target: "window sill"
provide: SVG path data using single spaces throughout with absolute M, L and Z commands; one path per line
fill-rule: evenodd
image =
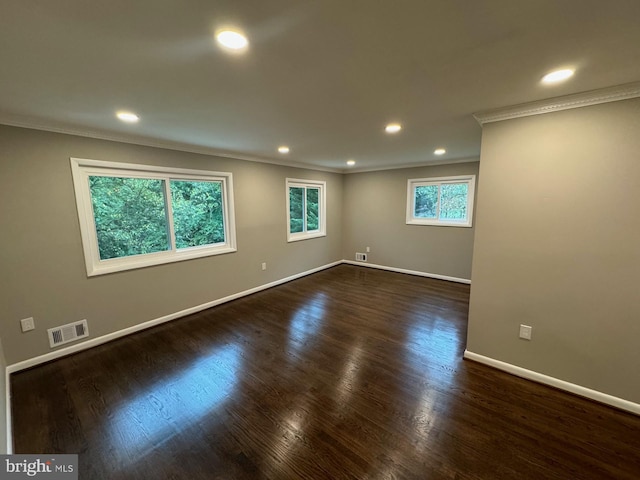
M 315 233 L 293 234 L 289 234 L 287 239 L 288 243 L 305 240 L 322 237 L 326 237 L 326 233 L 322 232 L 315 232 Z
M 453 227 L 461 227 L 468 228 L 472 227 L 472 223 L 463 222 L 465 223 L 459 222 L 443 222 L 439 221 L 419 220 L 410 220 L 405 223 L 408 225 L 436 226 Z
M 236 252 L 237 248 L 230 246 L 220 246 L 222 247 L 211 248 L 195 247 L 176 252 L 160 252 L 153 254 L 148 254 L 103 261 L 95 265 L 87 265 L 87 273 L 88 277 L 96 276 L 123 271 L 136 269 L 193 259 Z

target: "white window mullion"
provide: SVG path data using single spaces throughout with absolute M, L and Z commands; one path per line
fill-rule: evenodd
M 85 250 L 85 261 L 87 269 L 94 269 L 99 263 L 100 256 L 99 251 L 97 231 L 94 211 L 90 188 L 90 173 L 78 170 L 78 175 L 82 177 L 82 182 L 83 188 L 79 192 L 76 187 L 76 193 L 82 200 L 78 204 L 82 203 L 82 207 L 84 210 L 84 218 L 85 222 L 80 221 L 81 231 L 81 235 L 83 239 L 83 246 Z M 80 213 L 81 208 L 79 205 L 78 209 Z
M 302 208 L 303 232 L 307 233 L 308 229 L 307 222 L 307 188 L 305 187 L 301 189 L 303 190 L 302 200 L 302 204 L 303 210 Z
M 322 220 L 324 217 L 324 205 L 322 205 L 322 200 L 323 196 L 320 192 L 320 189 L 318 189 L 318 230 L 324 230 L 324 226 L 322 224 Z
M 224 234 L 225 242 L 230 241 L 230 232 L 229 228 L 230 218 L 228 211 L 228 202 L 226 201 L 228 192 L 227 191 L 227 186 L 225 180 L 220 180 L 222 194 L 221 198 L 223 215 Z
M 177 250 L 175 236 L 175 229 L 173 215 L 172 200 L 171 193 L 170 178 L 167 177 L 164 181 L 165 187 L 165 210 L 166 214 L 168 235 L 170 244 L 170 252 L 176 252 Z
M 291 197 L 290 199 L 291 191 L 291 186 L 287 185 L 286 188 L 286 215 L 287 231 L 290 235 L 291 215 L 291 211 L 290 213 L 291 205 Z

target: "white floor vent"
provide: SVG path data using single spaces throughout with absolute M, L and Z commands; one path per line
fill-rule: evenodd
M 87 321 L 86 319 L 58 327 L 48 329 L 48 334 L 51 349 L 52 348 L 89 336 Z
M 365 253 L 356 253 L 356 261 L 360 261 L 365 262 L 367 261 L 367 254 Z

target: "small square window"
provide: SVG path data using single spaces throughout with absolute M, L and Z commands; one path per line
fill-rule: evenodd
M 325 224 L 326 199 L 325 196 L 326 182 L 290 179 L 286 178 L 287 196 L 287 222 L 288 228 L 287 237 L 289 242 L 317 237 L 326 236 Z
M 407 224 L 467 227 L 472 227 L 473 202 L 475 181 L 475 175 L 463 176 L 419 179 L 412 179 L 408 180 L 407 199 Z

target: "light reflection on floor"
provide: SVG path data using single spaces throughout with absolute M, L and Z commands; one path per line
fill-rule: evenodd
M 288 348 L 294 352 L 299 352 L 303 350 L 308 342 L 313 340 L 316 336 L 324 320 L 326 305 L 326 297 L 324 293 L 318 293 L 312 297 L 299 308 L 293 316 L 289 328 Z
M 115 412 L 114 417 L 110 423 L 110 436 L 114 452 L 121 452 L 120 462 L 124 467 L 128 462 L 126 458 L 135 459 L 142 456 L 191 424 L 197 422 L 217 408 L 233 393 L 237 383 L 241 357 L 241 346 L 234 344 L 228 344 L 216 348 L 206 357 L 202 358 L 174 376 L 149 387 L 146 391 L 120 406 Z
M 459 333 L 451 328 L 451 322 L 445 319 L 437 318 L 428 322 L 423 322 L 417 317 L 408 330 L 407 339 L 405 343 L 407 352 L 412 354 L 407 356 L 408 360 L 414 363 L 420 358 L 431 359 L 431 364 L 436 357 L 442 365 L 454 365 L 459 361 L 458 354 L 458 349 L 460 341 Z
M 442 388 L 453 384 L 456 373 L 456 366 L 459 361 L 458 352 L 460 340 L 460 334 L 452 327 L 451 322 L 440 318 L 430 318 L 428 322 L 416 315 L 413 322 L 408 331 L 407 339 L 405 343 L 405 358 L 408 364 L 422 373 L 425 383 L 413 414 L 413 429 L 417 440 L 414 446 L 418 452 L 431 448 L 432 439 L 430 433 L 438 419 L 435 412 L 448 408 L 440 402 L 440 397 L 437 390 L 432 388 L 431 384 L 437 384 Z
M 358 379 L 358 374 L 362 361 L 363 349 L 361 346 L 361 341 L 359 338 L 351 348 L 348 357 L 345 362 L 337 384 L 337 403 L 343 405 L 348 402 L 353 392 L 357 389 Z
M 414 446 L 420 451 L 430 446 L 430 433 L 434 426 L 437 419 L 436 410 L 436 406 L 437 396 L 433 390 L 428 388 L 423 390 L 420 400 L 416 406 L 413 423 L 416 434 L 417 441 Z
M 294 410 L 285 412 L 282 419 L 282 430 L 276 430 L 274 433 L 273 448 L 277 454 L 273 458 L 274 466 L 277 468 L 280 463 L 288 463 L 290 458 L 295 457 L 300 447 L 301 438 L 304 438 L 307 421 L 308 412 L 304 400 Z

